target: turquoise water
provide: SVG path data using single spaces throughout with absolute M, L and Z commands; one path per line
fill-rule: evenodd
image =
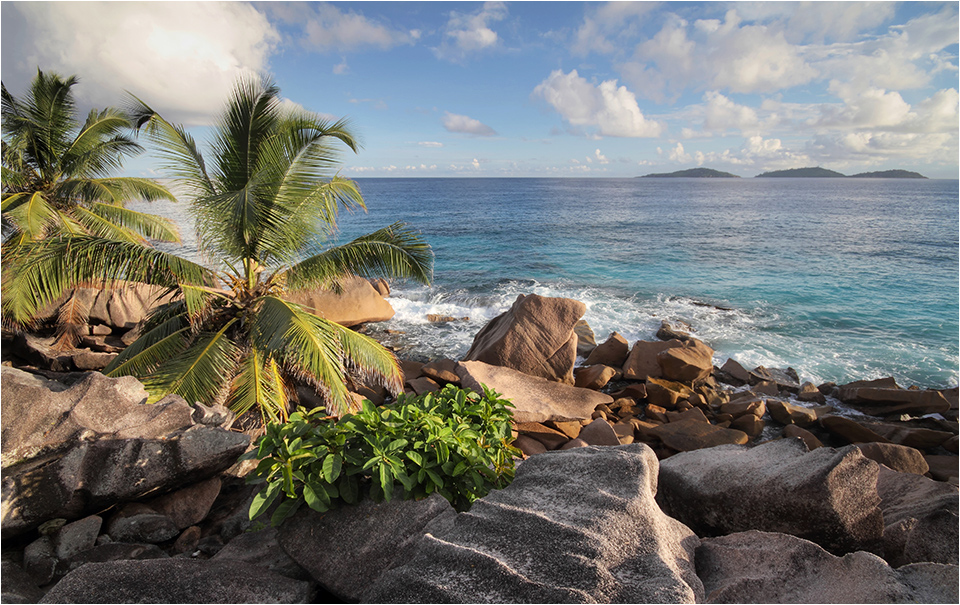
M 958 182 L 941 180 L 841 179 L 359 179 L 369 212 L 341 218 L 341 241 L 401 219 L 420 229 L 436 252 L 435 283 L 428 288 L 395 284 L 392 302 L 398 313 L 387 328 L 403 331 L 409 351 L 454 357 L 464 354 L 482 323 L 509 307 L 518 294 L 529 292 L 580 299 L 589 306 L 585 317 L 601 342 L 614 329 L 632 340 L 653 339 L 661 319 L 686 321 L 717 353 L 718 364 L 731 356 L 747 366 L 793 367 L 805 378 L 817 382 L 895 376 L 903 386 L 944 387 L 958 384 Z M 467 322 L 432 326 L 425 320 L 427 312 L 472 319 Z
M 731 356 L 747 366 L 792 367 L 813 383 L 894 376 L 901 385 L 939 388 L 958 385 L 959 296 L 958 180 L 874 179 L 557 179 L 357 179 L 370 210 L 341 216 L 339 240 L 344 241 L 402 219 L 420 230 L 436 254 L 434 283 L 429 287 L 394 282 L 391 301 L 398 314 L 383 325 L 402 355 L 424 359 L 461 356 L 469 347 L 475 333 L 490 319 L 508 308 L 520 293 L 576 298 L 587 304 L 586 318 L 600 342 L 615 330 L 630 340 L 653 339 L 662 319 L 686 321 L 715 351 L 718 366 Z M 432 313 L 470 319 L 444 324 L 430 324 L 425 316 Z M 155 204 L 146 208 L 159 213 L 180 213 Z

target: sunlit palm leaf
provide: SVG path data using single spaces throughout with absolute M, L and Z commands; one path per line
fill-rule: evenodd
M 292 290 L 297 290 L 318 287 L 329 287 L 338 288 L 340 281 L 350 274 L 373 278 L 385 277 L 410 278 L 421 283 L 430 283 L 432 276 L 432 266 L 433 254 L 428 244 L 419 238 L 418 234 L 400 222 L 354 240 L 346 244 L 332 248 L 304 260 L 291 267 L 286 273 L 287 287 Z
M 171 254 L 139 245 L 88 236 L 67 238 L 54 238 L 26 245 L 16 253 L 10 252 L 4 260 L 4 270 L 2 278 L 2 307 L 5 321 L 24 323 L 59 297 L 66 289 L 82 283 L 101 283 L 123 280 L 177 288 L 181 284 L 203 284 L 213 281 L 213 276 L 205 267 Z M 7 270 L 8 266 L 16 267 L 15 271 Z
M 345 364 L 352 374 L 358 377 L 362 383 L 369 386 L 378 385 L 385 387 L 393 394 L 397 395 L 403 391 L 403 376 L 396 356 L 373 338 L 347 328 L 334 322 L 327 322 L 330 328 L 337 333 L 342 351 Z
M 150 401 L 155 401 L 167 394 L 178 394 L 191 404 L 198 402 L 208 405 L 218 404 L 225 398 L 230 381 L 237 371 L 237 365 L 240 351 L 237 346 L 227 335 L 227 331 L 236 321 L 229 322 L 216 333 L 200 333 L 189 347 L 178 355 L 164 362 L 151 374 L 141 381 L 151 394 Z
M 312 315 L 299 306 L 276 297 L 264 297 L 251 329 L 251 336 L 254 346 L 268 352 L 273 357 L 280 360 L 285 369 L 299 379 L 316 387 L 328 402 L 329 408 L 341 412 L 347 409 L 350 399 L 345 384 L 346 375 L 339 332 L 332 323 Z
M 149 375 L 164 362 L 181 354 L 189 343 L 190 330 L 188 323 L 181 317 L 172 317 L 143 334 L 121 352 L 103 371 L 106 376 L 115 377 L 126 375 L 141 376 Z
M 95 204 L 90 207 L 91 212 L 112 223 L 134 232 L 143 237 L 153 240 L 167 242 L 180 242 L 179 230 L 175 223 L 165 217 L 134 211 L 124 207 L 106 204 Z
M 259 408 L 264 424 L 285 421 L 287 417 L 288 394 L 282 379 L 282 375 L 275 361 L 268 356 L 264 356 L 259 350 L 254 347 L 244 356 L 239 365 L 240 371 L 232 382 L 231 389 L 226 405 L 239 416 L 254 408 Z
M 171 124 L 140 100 L 132 96 L 133 101 L 128 111 L 135 127 L 157 145 L 162 169 L 178 180 L 185 189 L 185 193 L 190 196 L 213 195 L 216 191 L 207 173 L 203 158 L 193 137 L 181 126 Z

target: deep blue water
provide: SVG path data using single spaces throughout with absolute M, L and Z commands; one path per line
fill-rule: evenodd
M 893 375 L 901 385 L 938 388 L 957 385 L 960 300 L 958 180 L 857 179 L 358 179 L 369 211 L 340 215 L 340 242 L 401 220 L 419 229 L 436 253 L 434 283 L 429 287 L 394 282 L 391 301 L 398 315 L 384 324 L 405 356 L 457 358 L 467 351 L 477 330 L 525 293 L 575 298 L 587 304 L 586 318 L 600 342 L 615 330 L 630 340 L 653 339 L 662 319 L 686 321 L 699 337 L 715 349 L 718 366 L 731 356 L 746 366 L 794 367 L 804 380 L 839 382 Z M 471 318 L 460 323 L 430 324 L 425 317 L 429 313 Z M 144 209 L 182 219 L 182 212 L 154 204 Z

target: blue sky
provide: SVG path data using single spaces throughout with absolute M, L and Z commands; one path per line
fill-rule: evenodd
M 200 140 L 239 74 L 266 72 L 274 77 L 287 101 L 330 116 L 349 117 L 364 145 L 360 154 L 342 157 L 346 176 L 569 176 L 626 177 L 705 166 L 749 177 L 768 170 L 820 165 L 846 174 L 903 167 L 936 178 L 958 178 L 958 2 L 614 2 L 331 2 L 106 2 L 16 2 L 2 1 L 2 76 L 7 89 L 18 95 L 38 68 L 81 77 L 76 92 L 85 106 L 120 105 L 129 90 L 170 118 L 188 125 Z M 151 162 L 145 156 L 128 162 L 127 173 L 150 174 Z

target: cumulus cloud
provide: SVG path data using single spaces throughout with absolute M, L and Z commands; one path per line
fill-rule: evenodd
M 441 121 L 445 129 L 449 132 L 479 136 L 496 136 L 496 131 L 489 126 L 475 119 L 464 115 L 460 115 L 446 112 Z
M 744 24 L 736 10 L 729 10 L 723 20 L 713 19 L 698 20 L 692 23 L 672 15 L 654 36 L 637 44 L 633 57 L 620 63 L 619 68 L 625 80 L 646 97 L 660 102 L 674 98 L 687 89 L 710 89 L 741 93 L 757 93 L 772 92 L 805 84 L 818 76 L 817 70 L 806 62 L 796 46 L 787 41 L 782 31 L 760 24 Z
M 705 111 L 703 127 L 707 131 L 718 132 L 735 131 L 754 132 L 760 127 L 760 120 L 756 110 L 750 107 L 738 104 L 716 91 L 710 91 L 704 95 Z
M 326 3 L 295 3 L 267 3 L 272 15 L 286 23 L 296 25 L 302 28 L 301 43 L 307 48 L 321 52 L 342 52 L 370 48 L 389 49 L 397 46 L 414 44 L 420 39 L 420 30 L 403 30 L 374 20 L 354 11 L 343 11 L 339 7 Z
M 624 42 L 636 33 L 644 17 L 656 8 L 656 3 L 648 2 L 610 2 L 599 4 L 585 17 L 583 22 L 574 34 L 570 50 L 578 55 L 585 55 L 591 52 L 606 53 L 615 52 Z
M 508 12 L 506 6 L 501 2 L 487 2 L 477 11 L 470 14 L 452 11 L 448 21 L 444 28 L 442 40 L 439 46 L 433 49 L 435 54 L 439 58 L 454 61 L 460 61 L 474 53 L 495 47 L 500 40 L 499 35 L 490 27 L 493 23 L 505 19 Z
M 621 137 L 657 137 L 664 131 L 664 124 L 647 119 L 640 110 L 635 95 L 624 86 L 617 86 L 617 80 L 609 80 L 595 86 L 582 77 L 573 69 L 568 75 L 556 69 L 534 89 L 533 96 L 543 98 L 570 124 L 577 127 L 595 128 L 599 135 Z
M 267 69 L 270 56 L 281 37 L 264 15 L 247 3 L 25 2 L 3 3 L 2 42 L 4 84 L 15 94 L 26 87 L 38 68 L 80 77 L 81 83 L 74 89 L 81 104 L 97 107 L 124 104 L 125 88 L 174 121 L 196 124 L 207 122 L 221 107 L 239 75 L 254 75 Z

